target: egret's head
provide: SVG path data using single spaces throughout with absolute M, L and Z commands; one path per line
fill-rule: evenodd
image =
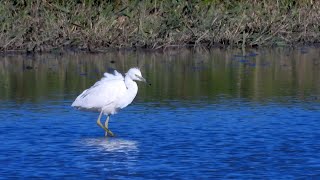
M 137 68 L 132 68 L 125 74 L 127 75 L 133 80 L 141 81 L 146 82 L 146 81 L 142 76 L 141 71 Z

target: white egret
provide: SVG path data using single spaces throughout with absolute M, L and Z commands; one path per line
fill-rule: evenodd
M 126 107 L 132 102 L 136 95 L 138 91 L 138 87 L 136 81 L 140 81 L 147 82 L 142 76 L 140 70 L 137 68 L 131 68 L 124 77 L 120 73 L 115 70 L 113 74 L 108 73 L 104 73 L 104 77 L 100 81 L 96 82 L 93 86 L 88 89 L 84 90 L 76 99 L 71 106 L 77 108 L 81 110 L 88 110 L 101 112 L 97 120 L 97 124 L 106 131 L 104 136 L 114 136 L 114 134 L 109 130 L 108 125 L 109 120 L 111 115 L 115 114 L 119 110 Z M 108 115 L 104 126 L 102 125 L 100 121 L 102 114 Z

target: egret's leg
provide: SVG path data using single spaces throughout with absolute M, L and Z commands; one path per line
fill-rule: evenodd
M 102 128 L 105 130 L 106 128 L 102 125 L 100 120 L 102 115 L 102 111 L 101 111 L 99 116 L 97 120 L 97 124 Z
M 110 131 L 112 130 L 109 130 L 108 126 L 109 121 L 110 117 L 110 115 L 108 115 L 106 120 L 105 123 L 105 128 L 108 129 L 108 131 L 105 132 L 105 136 L 108 136 L 109 133 L 111 137 L 112 136 L 113 138 L 114 134 Z
M 97 124 L 107 132 L 105 133 L 109 133 L 111 135 L 109 136 L 114 136 L 114 134 L 108 129 L 104 126 L 102 124 L 100 120 L 102 115 L 102 110 L 97 120 Z
M 106 135 L 111 134 L 109 135 L 113 137 L 114 135 L 108 128 L 108 124 L 107 122 L 107 127 L 106 127 L 102 125 L 100 120 L 102 115 L 102 111 L 101 111 L 99 116 L 97 120 L 97 124 L 103 129 L 106 131 Z M 109 121 L 109 116 L 108 114 L 107 120 Z

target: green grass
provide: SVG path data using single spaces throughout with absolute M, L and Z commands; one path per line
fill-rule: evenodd
M 125 0 L 110 1 L 96 0 L 21 0 L 2 0 L 0 7 L 0 51 L 12 50 L 31 51 L 51 51 L 57 49 L 72 48 L 93 51 L 105 50 L 111 48 L 141 48 L 156 49 L 180 46 L 201 46 L 205 47 L 226 46 L 242 47 L 255 46 L 290 46 L 299 44 L 320 43 L 320 2 L 313 0 L 239 0 L 235 1 L 211 0 L 198 1 L 158 0 L 151 1 Z

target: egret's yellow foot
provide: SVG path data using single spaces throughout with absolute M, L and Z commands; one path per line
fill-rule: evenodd
M 106 132 L 105 133 L 106 138 L 109 134 L 112 138 L 113 137 L 115 136 L 114 133 L 112 133 L 108 128 Z
M 97 121 L 97 123 L 101 128 L 105 130 L 105 136 L 111 135 L 109 136 L 114 137 L 115 136 L 113 132 L 112 132 L 101 124 L 102 123 Z

